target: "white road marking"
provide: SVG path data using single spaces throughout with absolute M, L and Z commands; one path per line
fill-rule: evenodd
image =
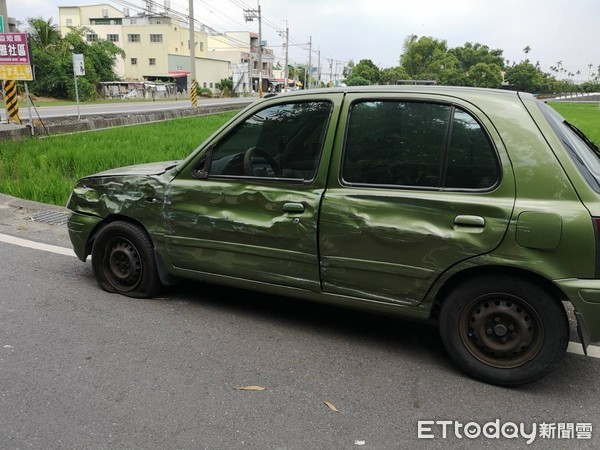
M 72 249 L 46 244 L 36 242 L 15 237 L 10 235 L 0 234 L 0 242 L 3 242 L 28 248 L 50 252 L 63 255 L 77 257 Z M 580 343 L 570 341 L 567 348 L 567 352 L 579 355 L 584 355 L 583 349 Z M 587 356 L 596 358 L 600 358 L 600 347 L 591 345 L 587 349 Z
M 45 244 L 32 241 L 15 237 L 10 235 L 0 234 L 0 242 L 3 242 L 23 247 L 50 252 L 63 255 L 70 256 L 76 256 L 73 250 L 66 248 L 53 245 Z

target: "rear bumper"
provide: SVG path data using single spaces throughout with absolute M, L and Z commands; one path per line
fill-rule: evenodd
M 82 261 L 85 261 L 91 250 L 90 239 L 90 235 L 98 224 L 103 220 L 99 217 L 81 214 L 76 212 L 72 212 L 67 223 L 69 236 L 76 256 Z
M 590 342 L 600 341 L 600 280 L 595 280 L 570 279 L 566 280 L 554 281 L 566 295 L 573 305 L 578 324 L 578 332 L 585 349 Z

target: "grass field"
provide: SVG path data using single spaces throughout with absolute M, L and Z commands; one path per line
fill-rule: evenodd
M 216 115 L 188 118 L 130 127 L 126 127 L 16 142 L 4 141 L 0 143 L 0 192 L 21 198 L 58 205 L 65 205 L 69 194 L 77 180 L 81 177 L 111 168 L 147 162 L 182 159 L 236 113 L 224 113 Z
M 220 115 L 187 118 L 140 126 L 119 128 L 40 139 L 15 142 L 8 141 L 0 142 L 0 192 L 21 198 L 64 206 L 76 181 L 81 177 L 110 168 L 155 161 L 182 159 L 236 113 L 225 113 Z M 600 110 L 597 104 L 563 103 L 549 103 L 566 118 L 587 134 L 595 143 L 600 145 Z
M 600 104 L 596 103 L 577 103 L 549 102 L 549 104 L 571 123 L 584 132 L 596 145 L 600 146 Z

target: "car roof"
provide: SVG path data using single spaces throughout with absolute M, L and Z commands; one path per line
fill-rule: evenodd
M 367 94 L 386 93 L 398 93 L 431 94 L 457 96 L 461 97 L 480 96 L 505 98 L 508 97 L 517 97 L 524 92 L 521 92 L 497 89 L 456 86 L 406 85 L 375 85 L 371 86 L 360 86 L 310 89 L 277 94 L 276 97 L 285 96 L 295 97 L 312 96 L 321 94 L 344 93 L 363 93 Z

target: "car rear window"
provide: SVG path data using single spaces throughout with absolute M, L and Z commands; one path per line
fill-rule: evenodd
M 546 104 L 541 102 L 537 102 L 540 109 L 560 139 L 582 174 L 594 190 L 600 193 L 600 153 L 597 147 L 579 130 L 574 126 L 566 121 L 558 112 Z

